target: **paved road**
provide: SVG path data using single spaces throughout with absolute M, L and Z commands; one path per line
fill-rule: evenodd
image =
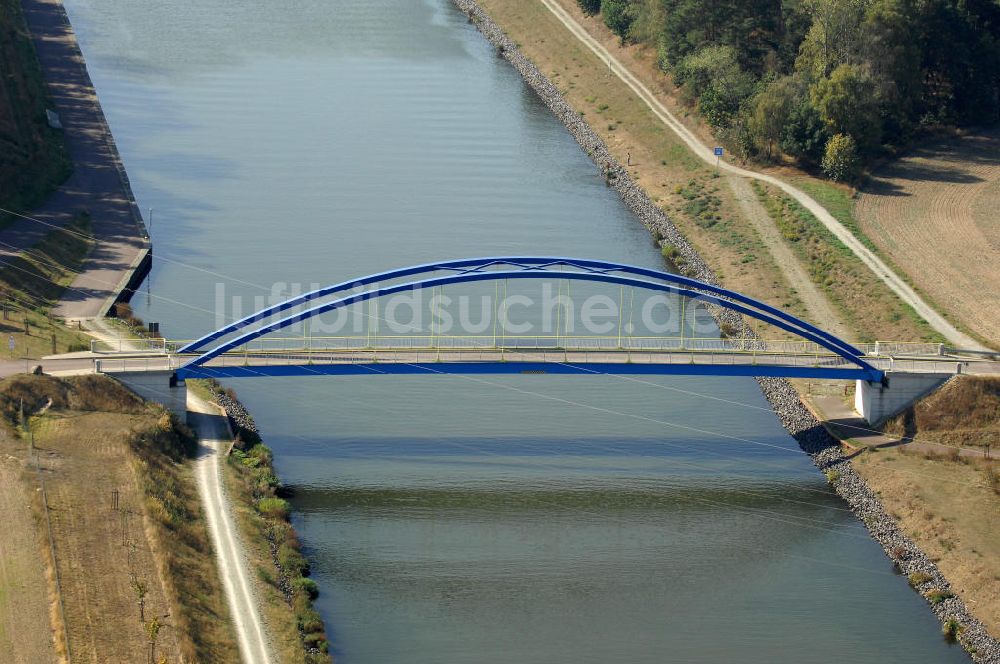
M 268 644 L 249 577 L 245 554 L 232 518 L 232 508 L 224 491 L 220 471 L 220 458 L 230 441 L 228 429 L 225 420 L 214 406 L 188 391 L 189 420 L 199 435 L 200 447 L 195 469 L 200 495 L 205 511 L 227 599 L 236 629 L 242 661 L 246 664 L 269 664 L 271 660 Z
M 54 314 L 69 320 L 102 316 L 149 249 L 141 224 L 141 218 L 74 34 L 60 0 L 23 0 L 24 11 L 52 101 L 64 127 L 67 146 L 74 165 L 74 174 L 29 219 L 21 218 L 0 232 L 0 261 L 32 246 L 55 227 L 63 227 L 82 209 L 90 212 L 97 245 L 80 273 L 54 310 Z
M 891 289 L 952 344 L 962 348 L 983 349 L 980 344 L 956 328 L 922 299 L 908 284 L 815 200 L 803 191 L 773 176 L 738 167 L 724 161 L 718 166 L 723 170 L 742 177 L 755 179 L 778 187 L 806 208 L 818 219 Z M 710 147 L 706 145 L 665 107 L 646 86 L 611 54 L 554 0 L 540 0 L 570 32 L 608 65 L 614 73 L 645 102 L 652 112 L 683 141 L 694 154 L 712 166 L 716 166 L 716 159 Z

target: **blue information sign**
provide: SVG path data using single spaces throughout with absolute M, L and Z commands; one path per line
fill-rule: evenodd
M 718 157 L 720 157 L 724 155 L 724 149 L 721 147 L 715 147 L 714 150 L 714 155 Z

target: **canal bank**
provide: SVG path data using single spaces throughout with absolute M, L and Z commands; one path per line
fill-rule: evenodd
M 61 0 L 23 0 L 23 8 L 50 98 L 64 132 L 66 146 L 73 165 L 72 175 L 37 209 L 19 217 L 0 232 L 3 247 L 0 256 L 10 256 L 36 244 L 52 229 L 65 227 L 82 211 L 89 213 L 95 247 L 53 312 L 55 316 L 67 321 L 106 316 L 116 301 L 127 301 L 142 282 L 151 267 L 152 246 L 128 176 L 88 71 L 86 63 Z
M 800 396 L 787 380 L 761 378 L 757 382 L 782 424 L 823 473 L 900 571 L 908 577 L 913 587 L 924 596 L 946 633 L 956 638 L 976 662 L 1000 662 L 1000 644 L 971 613 L 961 598 L 951 594 L 949 582 L 933 562 L 910 538 L 906 537 L 866 482 L 856 473 L 842 453 L 839 444 L 803 404 Z M 604 173 L 623 201 L 651 232 L 683 273 L 709 283 L 718 284 L 715 274 L 666 215 L 632 179 L 581 115 L 566 102 L 560 92 L 474 0 L 453 0 L 484 36 L 519 73 L 545 104 L 566 127 L 585 152 Z M 734 311 L 715 312 L 721 326 L 737 332 L 736 337 L 755 338 L 755 334 Z

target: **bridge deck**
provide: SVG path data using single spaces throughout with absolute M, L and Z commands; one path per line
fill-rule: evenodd
M 97 369 L 103 372 L 177 370 L 179 377 L 243 377 L 260 376 L 467 373 L 614 373 L 743 376 L 769 376 L 847 379 L 878 379 L 838 355 L 795 352 L 759 352 L 751 350 L 604 350 L 529 348 L 489 349 L 448 348 L 308 349 L 230 352 L 211 359 L 201 366 L 189 367 L 184 366 L 193 356 L 168 354 L 108 355 L 97 360 Z M 922 358 L 866 357 L 878 370 L 944 373 L 970 372 L 966 361 L 934 356 Z

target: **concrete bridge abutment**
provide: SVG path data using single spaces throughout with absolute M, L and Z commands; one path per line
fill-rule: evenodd
M 162 404 L 177 416 L 182 422 L 186 421 L 187 405 L 187 388 L 184 382 L 178 380 L 174 371 L 170 370 L 155 371 L 115 372 L 105 374 L 116 380 L 146 400 Z
M 857 380 L 855 396 L 855 409 L 869 424 L 876 425 L 901 412 L 921 398 L 935 390 L 953 377 L 955 373 L 925 373 L 887 372 L 882 382 Z

